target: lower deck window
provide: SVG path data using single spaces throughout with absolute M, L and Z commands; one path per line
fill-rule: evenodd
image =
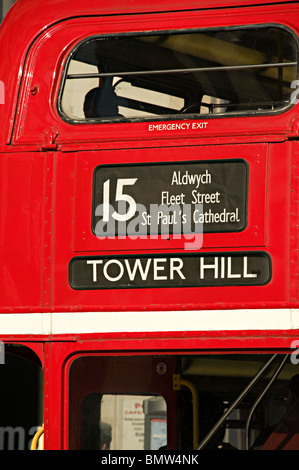
M 69 445 L 71 449 L 116 450 L 188 450 L 201 449 L 254 450 L 299 449 L 299 380 L 298 365 L 293 363 L 291 355 L 253 354 L 199 354 L 195 355 L 153 356 L 148 355 L 124 356 L 103 356 L 99 355 L 78 357 L 72 362 L 69 373 Z

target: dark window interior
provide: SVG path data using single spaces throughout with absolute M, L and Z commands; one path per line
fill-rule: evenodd
M 180 449 L 189 450 L 195 449 L 220 450 L 299 449 L 299 381 L 297 351 L 295 355 L 283 354 L 213 354 L 154 356 L 145 355 L 127 356 L 82 356 L 75 359 L 71 365 L 69 376 L 69 427 L 70 449 L 119 450 L 154 450 L 161 449 L 176 450 Z
M 278 27 L 248 27 L 242 28 L 220 29 L 140 35 L 101 36 L 90 38 L 79 45 L 71 55 L 65 75 L 65 80 L 61 95 L 60 110 L 65 119 L 76 121 L 104 120 L 153 119 L 160 117 L 169 117 L 236 113 L 241 114 L 263 113 L 286 108 L 290 105 L 294 82 L 297 77 L 297 47 L 294 37 L 287 31 Z

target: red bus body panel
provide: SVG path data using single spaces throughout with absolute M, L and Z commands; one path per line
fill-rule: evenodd
M 63 66 L 69 50 L 85 36 L 100 33 L 141 30 L 146 17 L 154 29 L 193 27 L 197 25 L 212 26 L 247 24 L 249 10 L 253 24 L 266 22 L 270 13 L 272 23 L 281 23 L 296 32 L 298 27 L 293 13 L 294 3 L 228 10 L 226 15 L 220 17 L 205 4 L 206 10 L 163 13 L 157 17 L 151 14 L 131 17 L 126 13 L 116 19 L 106 12 L 100 29 L 93 17 L 95 6 L 91 3 L 83 18 L 75 19 L 82 14 L 80 7 L 73 5 L 71 19 L 55 9 L 56 2 L 49 2 L 51 13 L 46 23 L 44 16 L 47 10 L 46 3 L 40 18 L 43 29 L 31 22 L 22 36 L 23 47 L 16 45 L 13 63 L 2 63 L 1 77 L 7 86 L 5 103 L 1 117 L 6 120 L 2 137 L 1 184 L 8 189 L 8 209 L 1 212 L 2 240 L 3 254 L 1 268 L 11 287 L 2 293 L 0 302 L 2 311 L 85 310 L 113 310 L 121 308 L 125 310 L 243 308 L 295 306 L 298 299 L 298 290 L 290 279 L 296 276 L 297 262 L 292 250 L 296 250 L 297 232 L 289 219 L 297 208 L 297 199 L 295 195 L 297 143 L 287 139 L 297 133 L 297 108 L 293 107 L 287 112 L 274 116 L 231 118 L 210 120 L 205 129 L 199 127 L 203 120 L 195 120 L 187 131 L 152 131 L 148 122 L 114 124 L 90 125 L 71 125 L 63 121 L 55 108 Z M 249 164 L 248 217 L 246 230 L 238 233 L 204 234 L 203 250 L 210 252 L 258 250 L 267 252 L 272 258 L 272 280 L 266 286 L 228 288 L 135 290 L 133 297 L 130 289 L 121 291 L 121 305 L 119 291 L 74 291 L 68 283 L 68 264 L 74 255 L 87 254 L 91 255 L 111 253 L 117 250 L 123 253 L 170 252 L 180 253 L 184 249 L 183 242 L 175 240 L 99 240 L 89 230 L 92 187 L 92 174 L 97 165 L 143 162 L 169 162 L 182 160 L 181 155 L 188 155 L 189 160 L 241 158 Z M 21 15 L 31 2 L 21 2 L 16 4 L 3 26 L 3 41 L 9 40 L 13 30 L 11 25 L 7 36 L 6 29 L 11 23 L 18 29 L 18 21 L 12 22 L 14 11 Z M 52 18 L 57 18 L 55 25 Z
M 0 186 L 1 190 L 0 233 L 0 339 L 8 343 L 16 342 L 31 347 L 38 355 L 45 370 L 45 446 L 49 449 L 68 448 L 68 414 L 65 408 L 69 369 L 72 358 L 82 353 L 129 354 L 146 351 L 155 354 L 188 351 L 288 351 L 298 337 L 299 323 L 298 314 L 299 182 L 299 103 L 282 113 L 206 119 L 198 116 L 185 131 L 154 127 L 146 121 L 100 124 L 69 124 L 58 114 L 57 103 L 65 64 L 72 49 L 85 38 L 93 35 L 140 32 L 149 28 L 154 31 L 251 25 L 278 24 L 299 36 L 299 2 L 226 0 L 204 1 L 105 1 L 18 0 L 0 27 L 0 46 L 1 50 L 0 77 L 5 86 L 5 103 L 0 105 Z M 172 288 L 76 289 L 69 283 L 69 268 L 71 260 L 78 257 L 128 257 L 182 255 L 185 251 L 185 240 L 172 238 L 99 239 L 91 231 L 91 220 L 94 171 L 98 166 L 177 163 L 184 162 L 233 160 L 245 161 L 248 168 L 248 194 L 246 227 L 242 231 L 230 233 L 204 233 L 202 246 L 196 253 L 228 254 L 258 252 L 265 253 L 271 260 L 271 279 L 264 285 Z M 13 331 L 6 326 L 9 316 L 24 315 Z M 34 316 L 37 326 L 30 331 L 28 314 Z M 252 320 L 253 311 L 266 322 Z M 123 329 L 118 319 L 128 322 Z M 180 315 L 181 329 L 176 325 Z M 181 327 L 186 316 L 186 328 Z

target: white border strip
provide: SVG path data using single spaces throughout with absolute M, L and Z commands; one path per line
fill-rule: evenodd
M 75 334 L 102 333 L 136 332 L 199 331 L 213 331 L 230 330 L 234 331 L 249 330 L 283 330 L 299 328 L 299 309 L 242 309 L 238 310 L 176 311 L 116 312 L 64 312 L 44 313 L 0 314 L 0 340 L 2 335 L 52 335 Z

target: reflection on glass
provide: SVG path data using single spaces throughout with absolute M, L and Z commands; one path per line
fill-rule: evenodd
M 122 120 L 148 118 L 205 115 L 250 114 L 270 112 L 288 107 L 291 103 L 292 85 L 297 77 L 297 47 L 294 37 L 287 31 L 279 27 L 270 26 L 266 27 L 254 27 L 177 32 L 144 35 L 102 36 L 87 39 L 78 46 L 70 56 L 58 105 L 63 118 L 77 122 Z

